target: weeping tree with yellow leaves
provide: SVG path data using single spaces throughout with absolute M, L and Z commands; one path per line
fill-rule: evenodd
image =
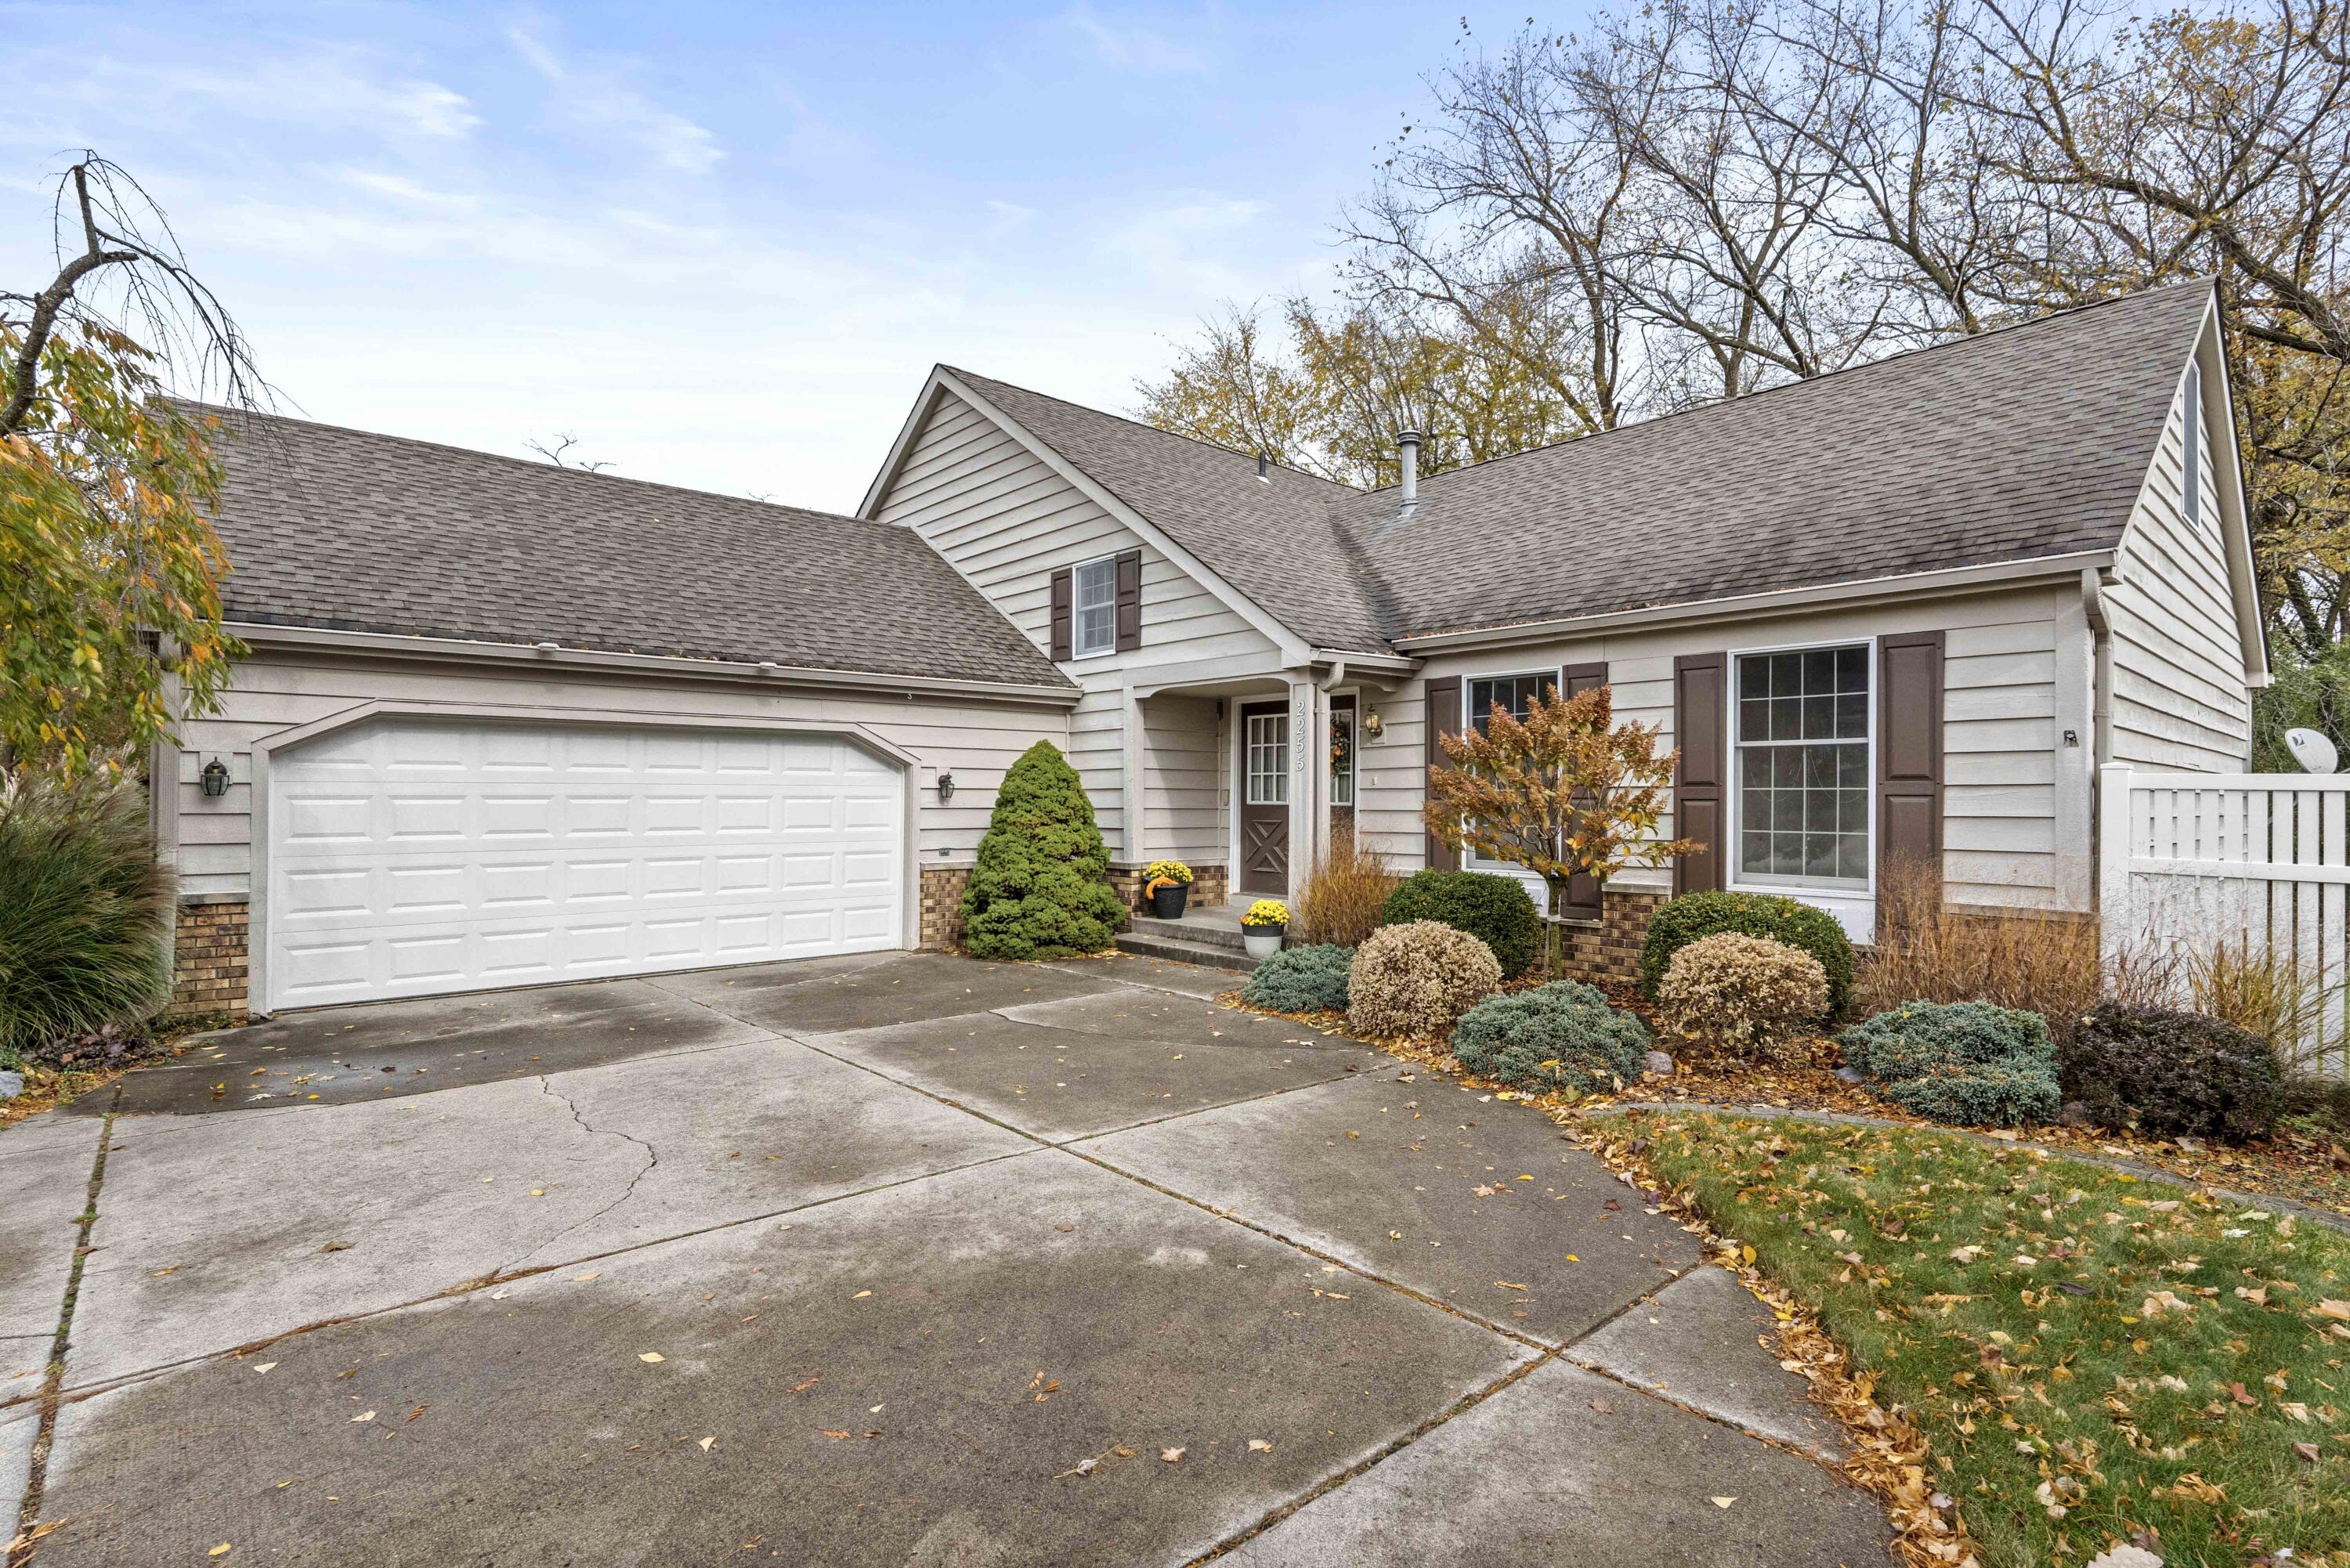
M 1526 867 L 1543 878 L 1547 889 L 1546 969 L 1555 978 L 1559 971 L 1559 919 L 1573 877 L 1588 875 L 1601 888 L 1620 870 L 1662 866 L 1701 846 L 1693 839 L 1665 840 L 1655 835 L 1667 812 L 1677 752 L 1658 753 L 1660 728 L 1639 722 L 1614 725 L 1611 688 L 1602 685 L 1563 699 L 1555 686 L 1529 700 L 1524 720 L 1496 702 L 1482 725 L 1439 740 L 1451 766 L 1431 764 L 1423 821 L 1429 831 L 1450 846 Z
M 56 206 L 57 273 L 36 293 L 0 292 L 0 769 L 50 769 L 67 776 L 120 766 L 120 757 L 172 732 L 176 720 L 213 710 L 239 644 L 222 628 L 218 583 L 228 566 L 212 521 L 223 476 L 210 446 L 215 417 L 173 399 L 174 390 L 211 394 L 233 410 L 258 409 L 268 396 L 234 321 L 188 266 L 162 213 L 125 171 L 87 152 L 58 179 Z

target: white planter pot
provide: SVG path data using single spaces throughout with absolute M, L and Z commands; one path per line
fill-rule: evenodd
M 1243 927 L 1243 937 L 1245 950 L 1250 957 L 1260 961 L 1270 958 L 1281 950 L 1284 942 L 1285 928 Z

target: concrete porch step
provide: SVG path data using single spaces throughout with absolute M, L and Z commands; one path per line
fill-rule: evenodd
M 1189 910 L 1178 920 L 1163 920 L 1139 914 L 1132 917 L 1128 926 L 1133 934 L 1228 949 L 1236 953 L 1245 950 L 1238 910 L 1225 906 Z
M 1236 978 L 1254 969 L 1259 961 L 1248 956 L 1237 944 L 1230 947 L 1155 934 L 1139 929 L 1141 926 L 1170 927 L 1179 923 L 1139 919 L 1134 922 L 1137 929 L 1117 936 L 1115 945 L 1119 950 L 1142 956 L 1232 971 Z

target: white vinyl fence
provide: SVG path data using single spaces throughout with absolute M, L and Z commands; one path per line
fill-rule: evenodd
M 2223 943 L 2270 954 L 2320 1000 L 2317 1016 L 2300 1044 L 2299 1063 L 2307 1071 L 2345 1075 L 2345 985 L 2350 979 L 2350 835 L 2345 835 L 2345 812 L 2350 810 L 2350 775 L 2144 773 L 2116 763 L 2100 769 L 2100 911 L 2102 936 L 2109 959 L 2131 943 L 2149 943 L 2204 955 Z

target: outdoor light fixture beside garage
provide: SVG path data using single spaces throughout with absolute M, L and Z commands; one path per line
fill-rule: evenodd
M 210 799 L 224 796 L 231 782 L 231 773 L 226 764 L 217 756 L 205 763 L 200 773 L 200 784 L 203 794 Z
M 939 798 L 942 805 L 951 801 L 956 788 L 954 778 L 951 773 L 942 773 L 938 776 L 937 784 Z

